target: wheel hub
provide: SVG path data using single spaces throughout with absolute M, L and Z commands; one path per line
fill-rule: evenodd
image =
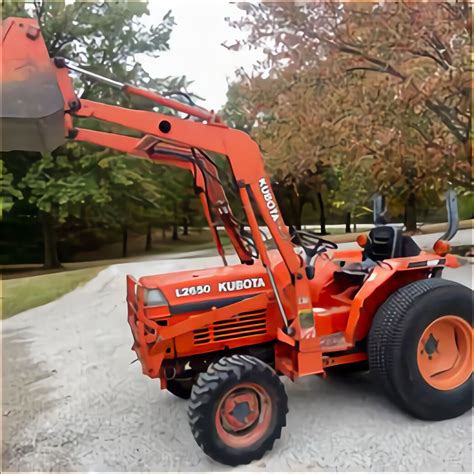
M 457 316 L 447 315 L 439 318 L 434 321 L 425 329 L 418 343 L 417 360 L 419 371 L 424 380 L 431 386 L 440 390 L 451 390 L 463 384 L 470 376 L 472 372 L 472 329 L 466 321 Z
M 437 352 L 437 349 L 439 340 L 435 339 L 432 333 L 430 333 L 429 337 L 424 346 L 424 350 L 428 355 L 428 357 L 431 361 L 433 353 Z
M 256 393 L 249 391 L 239 395 L 231 394 L 226 400 L 224 406 L 224 418 L 228 425 L 235 430 L 238 431 L 245 429 L 252 425 L 258 418 L 259 414 L 259 404 Z
M 271 402 L 268 393 L 258 384 L 249 383 L 236 386 L 227 392 L 222 398 L 217 408 L 216 417 L 216 425 L 217 431 L 221 439 L 227 444 L 234 447 L 245 447 L 255 442 L 263 436 L 270 425 L 271 415 Z

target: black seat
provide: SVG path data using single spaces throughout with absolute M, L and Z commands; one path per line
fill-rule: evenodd
M 364 249 L 364 260 L 367 259 L 375 261 L 379 261 L 392 258 L 406 257 L 419 255 L 421 250 L 410 236 L 404 236 L 401 229 L 390 225 L 382 225 L 374 228 L 369 232 L 368 241 Z
M 364 248 L 362 261 L 358 262 L 341 263 L 341 269 L 333 273 L 336 280 L 349 280 L 354 284 L 362 284 L 369 272 L 378 262 L 386 259 L 416 256 L 422 251 L 410 236 L 404 236 L 400 228 L 389 225 L 380 225 L 375 227 L 369 232 L 368 241 Z

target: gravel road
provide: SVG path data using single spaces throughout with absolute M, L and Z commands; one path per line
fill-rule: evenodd
M 4 322 L 2 326 L 3 471 L 190 471 L 231 470 L 206 458 L 194 441 L 187 424 L 186 403 L 159 389 L 159 382 L 144 377 L 130 350 L 131 337 L 125 315 L 124 276 L 128 273 L 139 275 L 219 265 L 219 259 L 208 257 L 141 262 L 110 266 L 86 285 L 47 305 L 27 311 Z M 324 381 L 317 377 L 307 377 L 295 383 L 286 383 L 290 407 L 287 426 L 273 450 L 261 460 L 234 470 L 305 471 L 472 471 L 472 418 L 470 412 L 455 420 L 433 423 L 416 420 L 402 413 L 380 394 L 364 374 L 344 378 L 335 376 Z M 471 286 L 471 265 L 447 272 L 444 276 Z

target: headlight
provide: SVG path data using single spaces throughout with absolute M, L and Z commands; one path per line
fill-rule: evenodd
M 145 306 L 149 307 L 154 306 L 161 306 L 168 305 L 168 303 L 166 299 L 160 290 L 156 289 L 146 289 L 145 291 L 144 302 Z

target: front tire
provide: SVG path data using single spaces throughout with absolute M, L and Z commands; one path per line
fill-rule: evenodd
M 271 449 L 276 439 L 280 437 L 282 428 L 286 425 L 287 399 L 284 387 L 275 371 L 269 366 L 255 357 L 242 355 L 235 355 L 228 357 L 224 357 L 209 366 L 206 372 L 200 374 L 192 390 L 188 413 L 190 426 L 196 441 L 206 454 L 218 462 L 232 466 L 248 463 L 261 458 L 266 451 Z
M 368 349 L 370 370 L 376 380 L 385 390 L 395 403 L 415 417 L 426 420 L 442 420 L 456 417 L 464 413 L 472 407 L 472 313 L 473 295 L 470 289 L 456 283 L 440 279 L 427 279 L 414 282 L 394 292 L 376 313 L 370 332 Z

